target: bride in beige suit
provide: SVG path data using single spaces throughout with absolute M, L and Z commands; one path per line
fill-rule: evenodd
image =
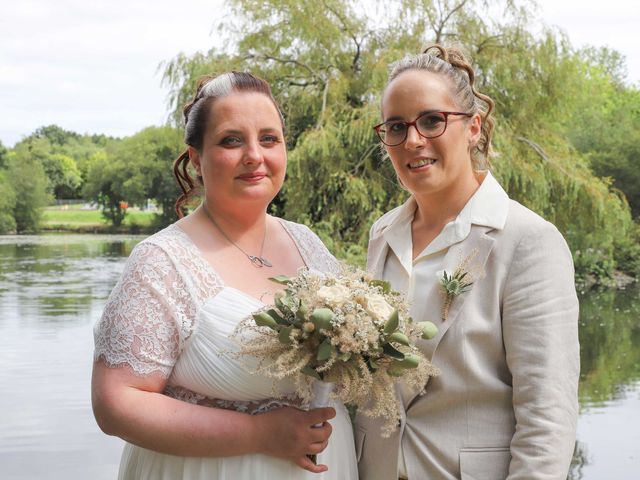
M 408 295 L 414 320 L 431 320 L 439 325 L 438 336 L 419 345 L 442 373 L 430 380 L 422 397 L 398 385 L 404 407 L 403 419 L 395 436 L 383 440 L 376 422 L 366 418 L 357 418 L 356 435 L 361 480 L 450 480 L 454 479 L 497 480 L 566 479 L 574 446 L 578 404 L 579 351 L 577 329 L 578 307 L 571 254 L 557 228 L 509 197 L 488 170 L 493 122 L 490 116 L 494 102 L 475 90 L 473 69 L 459 50 L 434 46 L 422 54 L 407 57 L 394 65 L 381 102 L 382 123 L 375 127 L 402 185 L 412 194 L 408 201 L 378 219 L 371 229 L 368 257 L 368 269 Z M 477 275 L 469 290 L 455 297 L 444 315 L 439 271 L 455 271 L 471 255 L 472 259 L 462 268 Z

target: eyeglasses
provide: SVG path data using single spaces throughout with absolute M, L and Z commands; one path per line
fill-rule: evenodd
M 472 117 L 473 113 L 436 111 L 432 111 L 421 114 L 414 121 L 408 122 L 397 120 L 387 121 L 373 127 L 381 141 L 388 146 L 396 146 L 401 144 L 406 140 L 410 126 L 414 126 L 419 135 L 427 139 L 437 138 L 445 133 L 450 115 Z

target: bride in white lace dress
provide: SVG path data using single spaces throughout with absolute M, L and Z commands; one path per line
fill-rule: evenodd
M 141 242 L 132 253 L 95 329 L 95 359 L 92 384 L 92 400 L 96 419 L 104 432 L 127 440 L 120 465 L 119 479 L 201 480 L 308 479 L 358 479 L 351 423 L 344 405 L 307 411 L 273 401 L 273 381 L 253 373 L 256 360 L 232 354 L 239 349 L 236 338 L 230 336 L 238 322 L 271 301 L 277 285 L 267 279 L 277 274 L 294 275 L 300 267 L 328 272 L 336 269 L 336 261 L 309 228 L 266 215 L 267 206 L 282 186 L 286 165 L 282 118 L 266 83 L 250 74 L 234 72 L 201 82 L 193 101 L 185 107 L 187 151 L 177 160 L 174 170 L 184 193 L 177 205 L 179 212 L 198 189 L 204 193 L 201 206 L 171 226 Z M 279 395 L 291 394 L 292 386 L 285 381 L 276 385 Z M 318 454 L 317 465 L 309 459 L 309 454 Z M 196 180 L 189 175 L 191 167 L 196 171 Z

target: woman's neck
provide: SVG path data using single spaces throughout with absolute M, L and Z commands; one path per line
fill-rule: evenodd
M 467 176 L 463 182 L 458 182 L 440 191 L 430 194 L 414 194 L 417 205 L 417 210 L 414 217 L 414 227 L 423 228 L 440 231 L 447 223 L 455 219 L 479 187 L 483 180 L 484 176 L 478 175 L 472 173 L 472 175 Z
M 202 215 L 206 218 L 208 215 L 209 219 L 230 238 L 238 239 L 247 235 L 251 236 L 254 235 L 263 236 L 265 231 L 267 218 L 266 207 L 247 204 L 243 203 L 241 208 L 235 205 L 225 205 L 205 200 L 200 208 Z

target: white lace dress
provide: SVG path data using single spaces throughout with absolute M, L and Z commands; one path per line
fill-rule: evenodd
M 226 286 L 183 230 L 173 224 L 137 245 L 127 262 L 123 275 L 111 294 L 102 317 L 95 327 L 95 359 L 102 359 L 109 367 L 128 365 L 138 376 L 160 373 L 168 378 L 165 394 L 184 401 L 256 413 L 269 408 L 273 385 L 272 380 L 253 374 L 254 361 L 228 354 L 238 348 L 237 341 L 229 337 L 238 322 L 263 306 L 259 300 L 239 290 Z M 334 405 L 338 414 L 331 422 L 333 430 L 328 447 L 319 456 L 319 462 L 328 465 L 330 471 L 313 475 L 290 462 L 259 454 L 217 458 L 181 457 L 159 453 L 126 443 L 121 462 L 119 478 L 129 480 L 212 480 L 303 479 L 330 480 L 357 479 L 357 468 L 351 422 L 343 405 Z M 319 239 L 305 226 L 280 220 L 295 242 L 309 269 L 327 272 L 335 270 L 337 263 Z M 285 394 L 291 391 L 290 385 L 282 381 L 277 388 Z

